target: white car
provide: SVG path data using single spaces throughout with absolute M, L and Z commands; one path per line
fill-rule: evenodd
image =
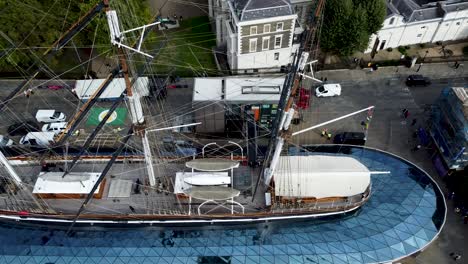
M 325 84 L 316 88 L 315 93 L 317 97 L 330 97 L 337 96 L 341 95 L 341 85 L 339 84 Z
M 28 134 L 24 136 L 20 139 L 19 143 L 23 145 L 39 146 L 46 147 L 52 145 L 54 142 L 55 133 L 53 132 L 29 132 Z
M 13 145 L 13 141 L 7 137 L 6 137 L 2 135 L 0 135 L 0 147 L 9 146 Z
M 61 122 L 65 121 L 66 117 L 67 116 L 63 113 L 52 109 L 41 109 L 43 110 L 38 110 L 36 114 L 36 120 L 39 122 L 48 123 L 57 122 Z
M 49 123 L 42 126 L 42 131 L 45 132 L 54 132 L 56 135 L 60 133 L 66 129 L 68 124 L 68 122 L 57 122 L 55 123 Z

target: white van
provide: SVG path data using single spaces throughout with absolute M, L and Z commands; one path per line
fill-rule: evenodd
M 38 110 L 36 114 L 36 118 L 38 122 L 50 123 L 53 122 L 61 122 L 65 121 L 66 117 L 67 116 L 63 113 L 55 110 L 48 110 L 43 109 L 45 110 Z
M 42 130 L 44 132 L 54 132 L 56 135 L 60 133 L 65 130 L 68 124 L 68 122 L 57 122 L 55 123 L 50 123 L 43 125 Z
M 339 84 L 323 84 L 323 85 L 316 88 L 315 93 L 317 97 L 326 97 L 339 96 L 341 93 L 341 85 Z
M 13 145 L 13 140 L 12 140 L 5 136 L 1 135 L 0 136 L 0 147 L 9 146 Z
M 50 146 L 54 141 L 55 132 L 29 132 L 28 134 L 24 136 L 20 139 L 19 143 L 24 145 L 39 146 Z

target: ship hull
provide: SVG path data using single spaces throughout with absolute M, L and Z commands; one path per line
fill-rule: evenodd
M 284 214 L 274 213 L 243 216 L 203 217 L 201 216 L 157 216 L 149 217 L 146 215 L 146 219 L 137 220 L 123 219 L 120 215 L 114 219 L 110 215 L 103 218 L 81 218 L 76 221 L 73 227 L 77 229 L 116 228 L 120 229 L 125 228 L 131 229 L 133 228 L 156 227 L 176 227 L 193 228 L 209 226 L 235 226 L 254 225 L 269 222 L 278 222 L 305 221 L 315 219 L 327 219 L 350 215 L 355 213 L 362 206 L 357 206 L 342 211 L 318 213 L 300 213 Z M 17 214 L 0 214 L 0 222 L 7 224 L 25 226 L 43 226 L 54 229 L 62 229 L 69 228 L 73 222 L 73 218 L 69 218 L 40 215 L 21 216 Z

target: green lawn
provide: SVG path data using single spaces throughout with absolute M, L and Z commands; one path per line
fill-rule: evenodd
M 218 74 L 212 51 L 212 49 L 216 44 L 216 35 L 212 33 L 210 23 L 208 17 L 204 16 L 183 20 L 179 28 L 163 31 L 168 38 L 168 42 L 157 57 L 152 62 L 152 69 L 153 73 L 164 74 L 168 74 L 173 68 L 174 74 L 183 77 L 197 76 L 197 73 L 205 72 L 211 76 Z M 146 43 L 146 47 L 155 46 L 163 39 L 163 32 L 157 31 L 148 37 Z

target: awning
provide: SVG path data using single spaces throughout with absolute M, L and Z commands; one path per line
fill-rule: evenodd
M 210 158 L 207 158 L 203 159 L 198 159 L 187 162 L 186 163 L 186 167 L 196 170 L 203 171 L 224 171 L 239 167 L 239 162 L 226 159 Z

